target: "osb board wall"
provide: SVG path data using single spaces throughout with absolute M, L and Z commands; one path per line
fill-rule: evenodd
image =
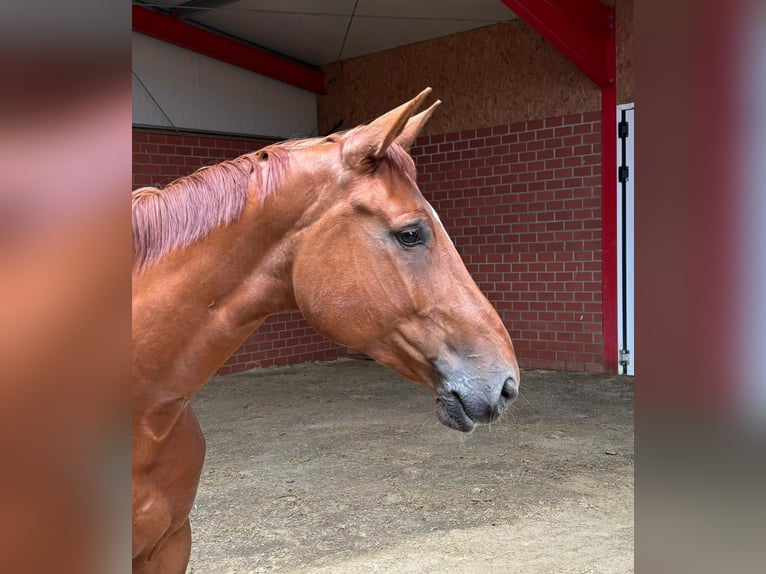
M 319 130 L 323 135 L 333 129 L 346 129 L 370 120 L 412 97 L 426 86 L 432 86 L 434 97 L 443 100 L 443 105 L 426 126 L 425 135 L 436 134 L 600 110 L 600 91 L 593 83 L 549 43 L 522 21 L 518 20 L 511 23 L 495 25 L 326 65 L 328 93 L 317 98 Z M 618 87 L 618 100 L 632 101 L 631 45 L 632 41 L 632 0 L 617 0 L 617 30 L 619 81 L 626 87 Z
M 633 47 L 634 43 L 634 0 L 620 0 L 616 6 L 616 19 L 617 23 L 616 32 L 617 89 L 617 103 L 634 103 Z

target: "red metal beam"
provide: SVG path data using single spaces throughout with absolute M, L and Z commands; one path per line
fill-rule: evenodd
M 615 39 L 615 11 L 598 0 L 501 0 L 516 14 L 559 50 L 601 89 L 601 152 L 602 182 L 602 310 L 603 356 L 604 366 L 607 371 L 616 372 L 618 367 L 617 346 L 617 215 L 616 211 L 617 185 L 616 158 L 616 62 Z
M 602 108 L 601 112 L 602 198 L 601 205 L 602 227 L 602 322 L 604 365 L 607 372 L 618 372 L 618 331 L 617 327 L 618 305 L 617 275 L 618 271 L 617 232 L 617 107 L 616 89 L 612 87 L 601 90 Z
M 598 0 L 501 0 L 506 5 L 531 27 L 552 44 L 569 59 L 599 87 L 604 88 L 614 84 L 615 80 L 615 69 L 609 69 L 606 54 L 610 36 L 614 47 L 614 8 L 606 6 Z
M 320 71 L 245 44 L 188 24 L 176 18 L 147 9 L 134 4 L 132 8 L 132 27 L 134 31 L 228 63 L 318 94 L 326 93 L 324 74 Z
M 604 364 L 608 372 L 618 372 L 618 340 L 617 323 L 618 309 L 617 276 L 618 269 L 617 236 L 617 131 L 616 52 L 615 10 L 608 7 L 607 18 L 607 32 L 603 42 L 603 59 L 606 67 L 607 83 L 601 86 L 602 123 L 601 130 L 602 172 L 602 288 Z

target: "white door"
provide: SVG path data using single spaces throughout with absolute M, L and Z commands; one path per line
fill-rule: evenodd
M 635 375 L 634 317 L 634 189 L 635 177 L 634 154 L 635 131 L 634 116 L 634 104 L 624 104 L 617 107 L 618 140 L 617 151 L 618 178 L 617 187 L 617 217 L 618 295 L 618 362 L 620 374 Z

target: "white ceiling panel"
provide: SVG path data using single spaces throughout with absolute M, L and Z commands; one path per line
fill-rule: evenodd
M 222 10 L 235 11 L 289 12 L 294 13 L 329 15 L 349 15 L 353 12 L 356 0 L 238 0 L 221 8 Z
M 147 0 L 144 2 L 139 2 L 139 4 L 149 7 L 153 6 L 166 7 L 175 7 L 185 3 L 187 0 Z
M 237 0 L 230 2 L 223 0 L 153 0 L 143 5 L 166 8 L 178 7 L 180 17 L 188 22 L 197 23 L 270 50 L 313 65 L 321 65 L 342 59 L 364 55 L 496 23 L 515 19 L 515 15 L 499 0 Z
M 480 26 L 482 21 L 484 25 L 494 22 L 511 20 L 515 15 L 499 0 L 359 0 L 355 14 L 359 16 L 383 16 L 401 18 L 458 19 L 478 21 Z

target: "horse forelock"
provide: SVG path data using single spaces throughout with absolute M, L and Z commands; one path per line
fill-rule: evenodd
M 387 150 L 385 159 L 396 174 L 405 179 L 409 178 L 414 182 L 417 177 L 417 170 L 413 159 L 406 150 L 396 143 L 392 143 Z
M 414 182 L 417 177 L 417 171 L 414 161 L 407 151 L 400 145 L 394 141 L 388 147 L 382 161 L 386 163 L 398 176 L 405 179 L 410 178 Z M 325 140 L 333 138 L 333 141 L 340 141 L 346 139 L 354 133 L 365 128 L 363 124 L 344 132 L 340 132 L 328 136 Z

